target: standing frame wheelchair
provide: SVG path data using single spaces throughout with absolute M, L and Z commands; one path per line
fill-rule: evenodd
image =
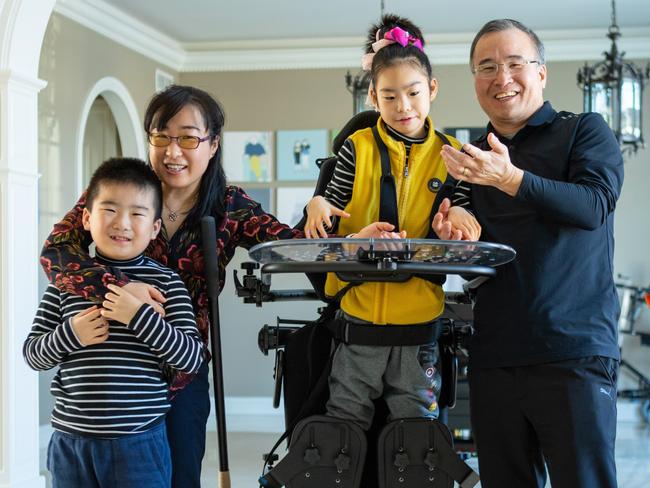
M 333 353 L 338 343 L 385 345 L 423 345 L 439 341 L 442 386 L 438 402 L 443 422 L 449 409 L 455 406 L 459 362 L 471 333 L 471 289 L 496 273 L 494 267 L 514 259 L 514 252 L 510 247 L 487 243 L 438 241 L 431 230 L 427 239 L 381 240 L 365 239 L 324 239 L 281 241 L 262 244 L 250 250 L 251 263 L 243 263 L 245 273 L 240 281 L 235 270 L 236 293 L 246 302 L 261 306 L 264 302 L 310 299 L 323 301 L 315 321 L 278 320 L 275 325 L 264 325 L 257 336 L 261 353 L 275 352 L 273 405 L 277 408 L 283 394 L 286 431 L 265 456 L 260 486 L 302 488 L 377 486 L 381 488 L 416 487 L 451 488 L 455 480 L 462 488 L 473 487 L 478 481 L 478 476 L 455 452 L 450 430 L 439 420 L 418 418 L 396 419 L 386 424 L 389 411 L 383 399 L 375 400 L 375 413 L 371 428 L 365 433 L 354 423 L 324 415 L 329 392 L 328 379 Z M 371 326 L 350 326 L 337 315 L 340 297 L 326 297 L 324 291 L 325 278 L 330 271 L 352 285 L 369 281 L 405 281 L 414 276 L 441 284 L 448 273 L 475 277 L 465 292 L 447 293 L 444 312 L 434 326 Z M 275 273 L 306 273 L 314 290 L 271 290 L 271 276 Z M 336 155 L 346 138 L 356 131 L 377 124 L 378 114 L 370 111 L 356 114 L 333 141 L 333 150 Z M 334 171 L 336 157 L 318 160 L 320 172 L 314 195 L 323 195 Z M 450 178 L 440 187 L 430 218 L 444 197 L 450 196 L 456 182 Z M 397 215 L 396 204 L 384 199 L 384 182 L 391 179 L 389 168 L 382 178 L 382 209 L 394 207 L 393 218 Z M 290 451 L 279 461 L 275 450 L 286 439 Z M 382 154 L 382 168 L 386 167 L 387 154 Z M 444 143 L 450 143 L 443 134 L 436 133 Z M 305 218 L 295 227 L 303 228 Z M 375 138 L 381 154 L 381 142 Z M 261 266 L 260 276 L 254 272 Z

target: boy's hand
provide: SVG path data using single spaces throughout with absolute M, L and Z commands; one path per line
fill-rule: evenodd
M 328 234 L 325 226 L 331 229 L 332 225 L 331 216 L 338 216 L 344 218 L 349 218 L 350 214 L 336 207 L 328 202 L 321 196 L 314 196 L 307 205 L 307 219 L 304 230 L 306 238 L 319 238 L 317 237 L 327 238 Z
M 447 217 L 452 226 L 453 229 L 459 229 L 462 233 L 462 240 L 476 241 L 480 238 L 481 232 L 481 226 L 473 215 L 463 208 L 456 206 L 449 208 Z
M 153 286 L 146 283 L 132 281 L 123 286 L 122 289 L 127 291 L 136 297 L 144 303 L 151 305 L 157 313 L 164 317 L 166 312 L 162 306 L 166 301 L 166 299 L 162 293 Z
M 76 314 L 71 320 L 71 325 L 77 337 L 83 346 L 86 346 L 103 343 L 109 337 L 109 328 L 108 321 L 102 317 L 100 308 L 94 305 Z
M 144 302 L 121 287 L 109 283 L 108 288 L 112 291 L 105 295 L 105 299 L 103 304 L 102 316 L 107 319 L 117 321 L 123 324 L 128 325 Z

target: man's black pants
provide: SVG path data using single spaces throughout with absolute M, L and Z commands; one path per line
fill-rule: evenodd
M 485 488 L 543 488 L 546 480 L 545 463 L 553 488 L 617 488 L 614 453 L 616 429 L 616 380 L 618 369 L 618 360 L 596 356 L 536 365 L 504 368 L 474 369 L 469 372 L 471 420 L 478 451 L 481 486 Z

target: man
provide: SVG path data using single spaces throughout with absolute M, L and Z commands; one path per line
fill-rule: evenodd
M 543 45 L 535 34 L 519 22 L 507 19 L 488 22 L 475 36 L 469 57 L 478 101 L 489 118 L 487 136 L 463 147 L 464 154 L 447 145 L 441 151 L 450 174 L 471 188 L 471 205 L 482 228 L 481 239 L 511 245 L 517 252 L 516 260 L 498 269 L 497 276 L 478 288 L 474 310 L 476 331 L 470 347 L 470 383 L 472 423 L 478 450 L 482 488 L 544 487 L 547 468 L 553 488 L 616 487 L 614 452 L 616 421 L 616 379 L 619 357 L 616 326 L 619 308 L 612 272 L 613 240 L 613 214 L 623 179 L 622 158 L 614 135 L 599 115 L 556 112 L 542 97 L 547 78 Z M 444 202 L 434 220 L 434 227 L 441 239 L 452 236 Z

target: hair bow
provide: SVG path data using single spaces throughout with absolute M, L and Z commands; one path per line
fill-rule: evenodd
M 395 27 L 384 34 L 384 39 L 391 40 L 398 43 L 405 48 L 409 43 L 422 51 L 423 49 L 421 40 L 411 35 L 406 31 L 399 27 Z
M 394 27 L 385 33 L 383 39 L 379 39 L 379 30 L 377 33 L 377 41 L 372 44 L 372 48 L 373 52 L 362 55 L 362 69 L 367 71 L 371 69 L 374 56 L 381 49 L 391 44 L 397 43 L 406 48 L 409 44 L 423 51 L 422 40 L 411 35 L 405 30 L 400 27 Z

